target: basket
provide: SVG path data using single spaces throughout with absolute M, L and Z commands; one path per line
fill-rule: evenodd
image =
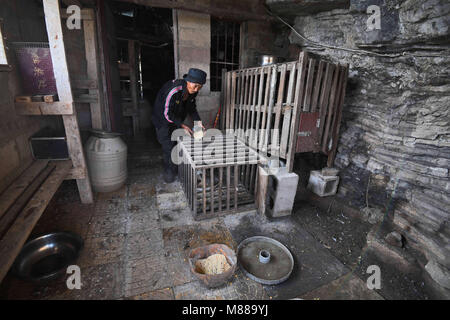
M 189 261 L 191 272 L 209 288 L 213 288 L 221 286 L 227 282 L 233 275 L 236 269 L 237 265 L 237 258 L 235 252 L 227 246 L 223 244 L 212 244 L 205 246 L 199 247 L 191 250 L 189 256 Z M 212 274 L 209 275 L 196 272 L 195 265 L 198 259 L 204 259 L 214 254 L 223 254 L 226 258 L 228 263 L 230 264 L 231 268 L 224 272 L 216 275 Z

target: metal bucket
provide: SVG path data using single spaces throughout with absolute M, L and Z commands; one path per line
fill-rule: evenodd
M 86 143 L 85 148 L 87 163 L 91 179 L 93 189 L 97 192 L 111 192 L 117 190 L 123 186 L 127 178 L 127 147 L 126 145 L 117 133 L 111 133 L 99 131 L 92 131 L 92 135 Z

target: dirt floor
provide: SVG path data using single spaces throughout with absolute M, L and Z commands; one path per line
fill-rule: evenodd
M 302 200 L 296 201 L 292 216 L 274 219 L 259 215 L 255 211 L 234 214 L 202 221 L 194 221 L 185 199 L 179 181 L 169 185 L 163 182 L 161 149 L 156 142 L 148 137 L 127 141 L 129 150 L 128 161 L 129 176 L 126 185 L 116 192 L 97 194 L 95 204 L 89 205 L 80 204 L 75 181 L 65 181 L 54 197 L 33 231 L 29 239 L 50 231 L 72 231 L 83 237 L 84 245 L 76 264 L 80 266 L 82 279 L 82 289 L 68 290 L 65 277 L 43 284 L 25 282 L 9 273 L 0 286 L 0 298 L 6 299 L 248 299 L 428 299 L 427 295 L 420 278 L 399 272 L 392 266 L 385 264 L 368 250 L 362 251 L 366 244 L 366 236 L 374 225 L 341 212 L 321 210 Z M 271 237 L 283 243 L 291 252 L 294 257 L 294 268 L 289 279 L 278 285 L 262 285 L 250 279 L 238 268 L 235 274 L 224 286 L 208 290 L 191 272 L 187 258 L 192 248 L 211 243 L 223 243 L 236 250 L 238 244 L 244 239 L 256 235 Z M 368 290 L 366 282 L 369 275 L 365 272 L 370 264 L 380 265 L 382 282 L 380 290 Z

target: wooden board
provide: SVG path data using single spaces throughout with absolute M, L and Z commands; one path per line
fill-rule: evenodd
M 12 205 L 27 187 L 39 174 L 48 164 L 48 160 L 36 160 L 0 195 L 0 219 L 4 214 Z
M 289 172 L 292 172 L 294 164 L 295 148 L 294 150 L 297 140 L 297 130 L 299 122 L 302 104 L 304 92 L 304 82 L 306 69 L 306 65 L 308 60 L 308 56 L 306 52 L 301 52 L 299 56 L 297 76 L 295 91 L 294 106 L 291 118 L 290 136 L 289 141 L 290 145 L 287 154 L 287 167 Z
M 37 191 L 18 216 L 13 224 L 0 241 L 0 282 L 1 282 L 16 258 L 35 225 L 65 177 L 72 166 L 70 159 L 65 161 L 58 161 L 55 168 L 48 178 Z
M 9 229 L 19 213 L 25 206 L 36 191 L 41 185 L 48 177 L 57 165 L 53 162 L 51 164 L 47 165 L 25 189 L 10 208 L 7 210 L 0 220 L 0 238 L 2 238 L 7 231 Z
M 17 113 L 21 115 L 71 115 L 74 113 L 73 104 L 69 102 L 54 102 L 50 103 L 44 102 L 15 102 L 15 108 Z
M 97 88 L 89 88 L 89 94 L 96 94 L 96 101 L 90 102 L 91 120 L 92 124 L 92 128 L 100 130 L 102 129 L 102 117 L 100 100 L 98 95 L 98 82 L 99 76 L 98 69 L 96 28 L 95 27 L 95 20 L 87 19 L 83 21 L 83 26 L 85 45 L 85 52 L 87 64 L 87 74 L 88 78 L 93 80 L 94 84 Z M 94 10 L 89 8 L 89 14 L 95 17 Z

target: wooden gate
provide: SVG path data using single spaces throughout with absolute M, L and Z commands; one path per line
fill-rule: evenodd
M 332 166 L 336 150 L 346 84 L 348 75 L 348 66 L 336 64 L 323 60 L 310 57 L 306 52 L 301 52 L 298 61 L 289 62 L 253 68 L 249 68 L 231 71 L 223 74 L 223 107 L 221 111 L 221 129 L 232 129 L 234 134 L 248 145 L 258 151 L 285 159 L 289 172 L 293 169 L 294 154 L 302 152 L 321 152 L 328 156 L 328 166 Z

